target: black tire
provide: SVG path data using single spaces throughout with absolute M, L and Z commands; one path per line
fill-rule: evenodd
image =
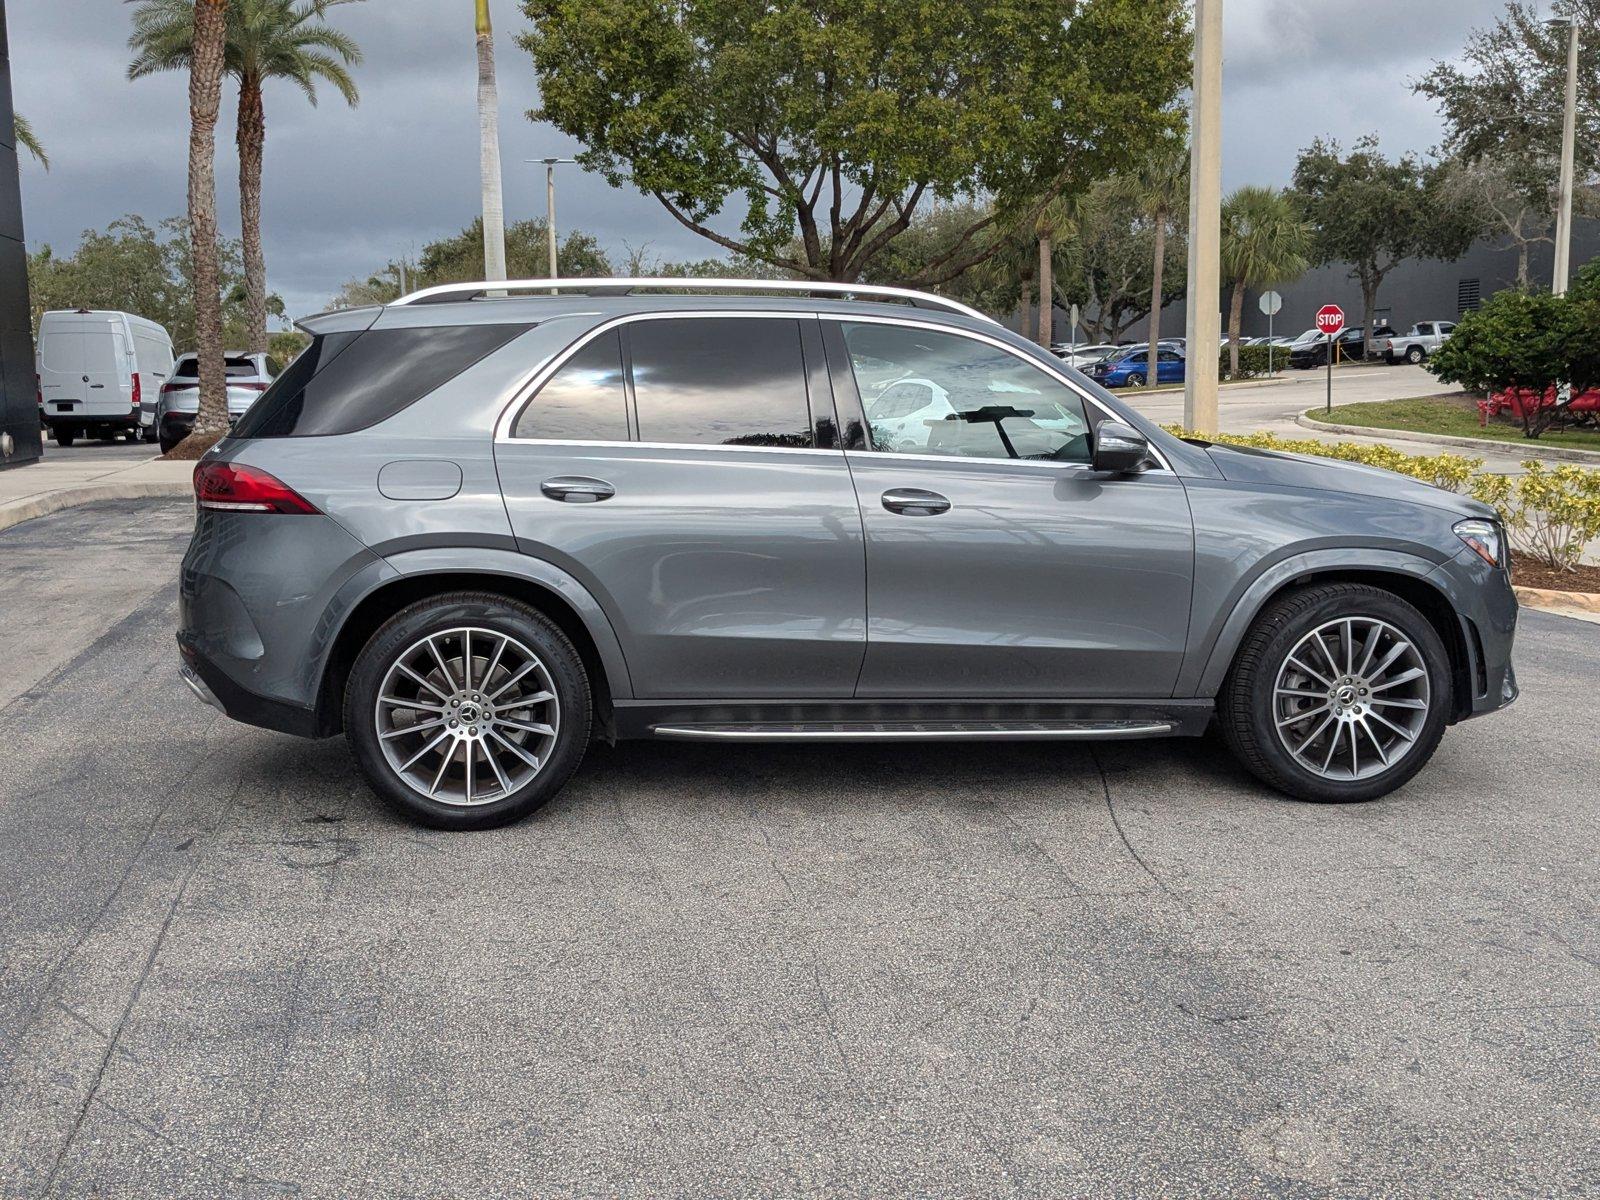
M 459 592 L 419 601 L 391 617 L 371 638 L 356 659 L 347 682 L 344 703 L 344 724 L 347 740 L 366 779 L 382 800 L 408 819 L 437 828 L 455 830 L 488 829 L 521 820 L 557 795 L 581 762 L 589 740 L 592 718 L 591 688 L 581 658 L 561 629 L 534 608 L 493 593 Z M 398 659 L 425 637 L 465 626 L 513 638 L 531 651 L 543 665 L 554 688 L 560 715 L 553 742 L 532 779 L 501 798 L 466 806 L 430 798 L 406 783 L 386 758 L 380 740 L 376 712 L 380 686 Z
M 181 442 L 183 436 L 173 437 L 165 433 L 158 434 L 158 442 L 160 450 L 164 454 L 168 453 Z
M 1447 651 L 1430 621 L 1413 606 L 1388 591 L 1362 584 L 1328 584 L 1308 587 L 1273 602 L 1258 616 L 1239 648 L 1218 699 L 1217 718 L 1225 742 L 1244 767 L 1268 785 L 1292 797 L 1313 802 L 1359 802 L 1379 798 L 1402 786 L 1427 764 L 1439 744 L 1453 703 L 1452 676 Z M 1427 677 L 1428 708 L 1409 748 L 1392 766 L 1365 778 L 1343 780 L 1321 776 L 1301 764 L 1279 738 L 1274 693 L 1279 670 L 1304 637 L 1334 620 L 1365 617 L 1385 622 L 1408 638 L 1418 653 Z
M 72 445 L 76 439 L 76 430 L 57 428 L 52 431 L 52 438 L 57 445 L 64 448 Z
M 1407 349 L 1405 356 L 1405 361 L 1412 365 L 1418 365 L 1422 363 L 1426 357 L 1426 354 L 1422 347 L 1413 345 Z
M 1145 386 L 1146 379 L 1144 375 L 1136 372 L 1130 374 L 1127 378 L 1127 386 L 1134 388 L 1140 388 Z

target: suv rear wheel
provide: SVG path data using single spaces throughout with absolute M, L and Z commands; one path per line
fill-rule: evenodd
M 1332 584 L 1308 588 L 1275 602 L 1259 616 L 1244 640 L 1219 698 L 1218 715 L 1225 742 L 1246 767 L 1266 783 L 1296 798 L 1322 802 L 1361 801 L 1383 796 L 1404 784 L 1426 764 L 1440 741 L 1451 706 L 1451 675 L 1446 651 L 1436 630 L 1416 608 L 1390 593 L 1362 584 Z
M 408 817 L 445 829 L 482 829 L 517 821 L 552 799 L 579 765 L 588 743 L 591 720 L 590 688 L 580 657 L 561 630 L 536 610 L 507 598 L 483 593 L 453 593 L 418 602 L 395 615 L 374 634 L 355 662 L 346 690 L 344 719 L 347 737 L 363 773 L 382 799 Z

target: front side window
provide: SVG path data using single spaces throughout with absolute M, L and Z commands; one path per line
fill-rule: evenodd
M 518 438 L 590 441 L 626 441 L 629 437 L 620 335 L 615 329 L 594 338 L 571 356 L 540 389 L 516 420 L 511 436 Z
M 872 449 L 885 452 L 1087 463 L 1091 460 L 1090 429 L 1081 397 L 1069 387 L 1011 353 L 967 337 L 908 326 L 846 322 L 841 327 L 871 433 Z M 924 400 L 918 407 L 903 412 L 914 396 Z
M 814 445 L 798 321 L 778 318 L 697 317 L 638 321 L 627 326 L 639 440 L 652 443 L 810 448 Z

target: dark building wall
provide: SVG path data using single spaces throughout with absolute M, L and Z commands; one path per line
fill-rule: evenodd
M 1407 260 L 1395 268 L 1379 289 L 1377 316 L 1404 332 L 1416 321 L 1459 319 L 1473 295 L 1485 298 L 1516 283 L 1517 252 L 1497 239 L 1484 239 L 1475 244 L 1464 256 L 1454 261 Z M 1316 269 L 1294 283 L 1277 287 L 1284 305 L 1272 323 L 1272 332 L 1293 337 L 1311 328 L 1315 312 L 1326 302 L 1341 305 L 1351 326 L 1362 322 L 1362 294 L 1346 263 Z M 1575 221 L 1572 259 L 1573 271 L 1600 255 L 1600 220 Z M 1553 269 L 1553 246 L 1542 243 L 1531 247 L 1529 273 L 1532 285 L 1549 288 Z M 1258 307 L 1259 292 L 1251 291 L 1246 297 L 1242 325 L 1244 336 L 1267 335 L 1269 322 Z M 1161 326 L 1162 336 L 1183 336 L 1186 317 L 1185 301 L 1181 299 L 1163 309 Z M 1124 340 L 1137 341 L 1147 337 L 1148 321 L 1141 320 L 1123 335 Z M 1068 340 L 1066 315 L 1057 309 L 1057 340 Z M 1225 292 L 1219 299 L 1225 336 L 1231 295 Z
M 18 151 L 14 139 L 13 114 L 4 0 L 0 0 L 0 468 L 33 461 L 41 456 L 40 424 L 38 414 L 19 177 Z

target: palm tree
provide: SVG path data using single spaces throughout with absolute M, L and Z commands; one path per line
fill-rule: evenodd
M 1190 154 L 1186 144 L 1177 138 L 1162 141 L 1145 156 L 1134 170 L 1119 180 L 1119 186 L 1134 199 L 1153 229 L 1154 237 L 1152 282 L 1146 379 L 1157 380 L 1157 360 L 1164 292 L 1164 274 L 1169 226 L 1187 207 L 1190 184 Z
M 1237 377 L 1239 366 L 1239 340 L 1245 291 L 1295 279 L 1308 270 L 1312 235 L 1309 225 L 1303 221 L 1287 193 L 1269 187 L 1245 186 L 1230 194 L 1222 208 L 1221 258 L 1224 275 L 1233 285 L 1229 323 L 1230 375 Z
M 1072 235 L 1075 228 L 1075 210 L 1069 202 L 1059 198 L 1049 202 L 1036 219 L 1035 224 L 1038 252 L 1038 275 L 1037 279 L 1039 303 L 1037 343 L 1048 351 L 1053 343 L 1053 318 L 1055 302 L 1054 255 L 1059 237 Z
M 49 159 L 30 122 L 20 114 L 14 114 L 14 136 L 16 144 L 27 150 L 47 172 L 50 168 Z
M 476 0 L 476 37 L 478 68 L 477 100 L 480 129 L 480 168 L 484 233 L 485 275 L 486 280 L 504 280 L 506 276 L 506 259 L 498 123 L 498 98 L 491 21 L 488 0 Z
M 249 349 L 264 352 L 267 347 L 266 275 L 261 237 L 262 166 L 266 131 L 262 88 L 266 79 L 286 79 L 299 87 L 314 106 L 318 102 L 317 83 L 330 84 L 351 106 L 359 102 L 359 92 L 347 69 L 361 61 L 361 51 L 352 38 L 323 22 L 327 9 L 357 0 L 232 0 L 227 28 L 226 69 L 239 83 L 237 133 L 241 227 Z M 194 11 L 193 0 L 139 0 L 129 44 L 136 54 L 127 74 L 134 79 L 160 71 L 183 68 L 191 54 Z
M 215 134 L 226 55 L 226 38 L 229 0 L 196 0 L 192 12 L 189 98 L 191 123 L 188 180 L 188 215 L 194 271 L 194 296 L 199 386 L 198 413 L 187 442 L 190 448 L 208 446 L 226 434 L 229 424 L 223 356 L 214 161 Z

